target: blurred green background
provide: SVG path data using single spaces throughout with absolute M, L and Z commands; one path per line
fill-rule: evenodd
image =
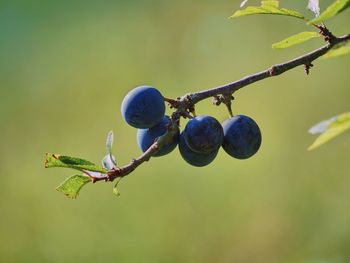
M 249 115 L 257 121 L 263 133 L 263 144 L 258 154 L 249 160 L 241 161 L 230 158 L 222 150 L 210 167 L 192 168 L 182 160 L 177 150 L 165 157 L 152 159 L 120 183 L 121 198 L 112 195 L 112 183 L 101 183 L 86 186 L 77 200 L 70 200 L 54 190 L 56 186 L 75 171 L 60 169 L 44 169 L 44 152 L 54 152 L 76 156 L 98 162 L 105 154 L 105 138 L 109 129 L 115 132 L 115 151 L 119 164 L 124 164 L 140 153 L 135 141 L 136 131 L 122 121 L 119 108 L 124 95 L 137 85 L 148 84 L 157 87 L 165 97 L 173 97 L 227 83 L 302 54 L 324 44 L 320 39 L 286 50 L 271 50 L 271 44 L 298 32 L 309 29 L 301 21 L 278 16 L 254 16 L 233 20 L 227 18 L 239 7 L 239 0 L 179 0 L 120 1 L 104 0 L 60 0 L 1 0 L 0 5 L 0 201 L 0 262 L 195 262 L 278 263 L 282 262 L 319 263 L 350 262 L 350 189 L 349 164 L 350 136 L 343 135 L 312 153 L 306 150 L 314 138 L 306 133 L 309 127 L 321 120 L 349 110 L 349 77 L 350 59 L 345 57 L 328 61 L 318 60 L 308 77 L 300 67 L 276 78 L 261 81 L 238 92 L 234 104 L 235 113 Z M 326 24 L 338 35 L 348 33 L 350 19 L 348 10 Z M 213 115 L 221 121 L 228 117 L 224 107 L 214 107 L 208 99 L 197 106 L 197 113 Z M 311 15 L 306 9 L 306 1 L 283 1 L 283 5 Z M 321 1 L 323 8 L 332 1 Z

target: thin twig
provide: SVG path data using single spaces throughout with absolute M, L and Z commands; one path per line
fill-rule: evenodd
M 330 50 L 336 45 L 350 40 L 350 34 L 333 39 L 333 41 L 326 45 L 322 47 L 304 55 L 281 64 L 275 65 L 264 71 L 251 75 L 245 77 L 237 81 L 220 86 L 188 95 L 191 99 L 192 103 L 196 104 L 200 101 L 214 96 L 218 94 L 229 93 L 233 94 L 236 91 L 248 85 L 261 80 L 267 78 L 279 75 L 298 66 L 305 65 L 310 65 L 313 61 L 327 53 Z
M 138 166 L 147 161 L 158 151 L 159 147 L 158 142 L 154 142 L 142 155 L 135 159 L 132 159 L 130 163 L 124 166 L 115 168 L 109 171 L 106 175 L 107 176 L 96 177 L 92 177 L 92 182 L 94 183 L 98 181 L 112 181 L 119 177 L 123 177 L 127 175 L 136 169 Z

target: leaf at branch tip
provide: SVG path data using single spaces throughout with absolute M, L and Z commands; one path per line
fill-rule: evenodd
M 73 199 L 77 198 L 78 195 L 82 187 L 88 183 L 92 181 L 91 180 L 89 177 L 81 175 L 75 175 L 68 178 L 57 187 L 56 190 L 64 194 L 68 197 Z
M 271 0 L 267 1 L 263 1 L 261 2 L 261 6 L 249 6 L 245 9 L 236 11 L 230 18 L 235 18 L 243 16 L 251 15 L 256 14 L 271 14 L 289 16 L 304 19 L 304 16 L 300 13 L 296 11 L 283 8 L 279 8 L 279 2 L 275 0 Z
M 74 169 L 80 171 L 88 170 L 89 171 L 94 171 L 103 173 L 107 173 L 107 171 L 103 168 L 89 161 L 82 159 L 79 158 L 50 153 L 46 153 L 45 167 L 48 168 L 57 167 L 61 167 Z
M 317 32 L 311 31 L 309 32 L 302 32 L 295 35 L 289 37 L 279 42 L 273 44 L 272 47 L 272 48 L 277 49 L 287 48 L 294 45 L 300 44 L 309 40 L 316 37 L 320 37 L 320 34 Z
M 310 21 L 309 24 L 313 23 L 314 24 L 318 24 L 333 17 L 343 11 L 350 6 L 350 0 L 337 0 L 332 4 L 323 12 L 316 18 Z
M 326 53 L 322 58 L 325 59 L 329 59 L 333 58 L 350 54 L 350 46 L 341 46 L 343 47 L 335 48 Z
M 312 150 L 320 146 L 339 135 L 350 129 L 350 112 L 342 114 L 335 116 L 327 120 L 321 122 L 312 127 L 309 131 L 312 135 L 313 134 L 321 133 L 321 134 L 308 149 L 308 150 Z
M 119 182 L 121 181 L 122 177 L 120 177 L 115 180 L 117 180 L 113 188 L 113 193 L 118 197 L 120 197 L 120 193 L 118 187 Z
M 308 9 L 314 13 L 316 18 L 317 17 L 321 14 L 320 13 L 319 0 L 309 0 L 308 3 Z

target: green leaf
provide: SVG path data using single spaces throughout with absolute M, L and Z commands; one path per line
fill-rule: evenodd
M 312 150 L 320 146 L 339 135 L 350 129 L 350 112 L 349 112 L 331 118 L 327 120 L 323 121 L 312 127 L 309 131 L 312 133 L 321 133 L 321 134 L 308 149 L 308 150 Z
M 92 181 L 91 180 L 89 177 L 81 175 L 75 175 L 68 178 L 57 187 L 56 190 L 64 194 L 68 197 L 74 199 L 77 197 L 82 187 L 88 183 Z
M 328 7 L 325 11 L 320 14 L 320 16 L 310 21 L 309 24 L 314 23 L 312 24 L 317 24 L 321 23 L 321 22 L 329 19 L 343 11 L 350 6 L 350 0 L 336 0 L 335 2 Z
M 113 188 L 113 193 L 118 197 L 120 197 L 120 192 L 118 188 L 118 184 L 119 184 L 122 178 L 123 177 L 120 177 L 115 180 L 117 180 Z
M 326 59 L 330 59 L 333 58 L 350 54 L 350 46 L 341 46 L 343 47 L 335 48 L 326 53 L 322 58 Z
M 268 14 L 281 15 L 294 17 L 302 19 L 306 18 L 302 15 L 302 14 L 296 11 L 278 7 L 280 6 L 278 1 L 269 0 L 271 1 L 263 1 L 261 2 L 261 6 L 250 6 L 242 10 L 239 10 L 234 13 L 230 18 L 235 18 L 249 15 L 258 14 Z
M 59 167 L 70 168 L 84 172 L 84 170 L 99 172 L 103 173 L 107 173 L 107 170 L 89 161 L 83 159 L 67 156 L 57 154 L 47 153 L 46 154 L 45 166 L 46 168 Z
M 311 39 L 316 37 L 320 37 L 320 34 L 317 32 L 312 31 L 310 32 L 302 32 L 295 35 L 289 37 L 279 42 L 273 44 L 272 47 L 272 48 L 277 49 L 287 48 L 291 46 L 299 44 L 307 41 Z

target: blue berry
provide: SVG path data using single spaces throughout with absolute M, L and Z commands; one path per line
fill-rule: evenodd
M 204 115 L 200 115 L 189 120 L 184 130 L 183 135 L 187 145 L 192 151 L 202 153 L 211 153 L 219 149 L 222 144 L 223 140 L 223 129 L 220 123 L 214 118 L 210 116 Z
M 196 152 L 190 149 L 187 144 L 183 135 L 183 133 L 181 133 L 180 137 L 179 146 L 179 150 L 182 157 L 187 163 L 193 166 L 200 167 L 206 166 L 207 165 L 211 163 L 215 158 L 217 156 L 218 150 L 214 150 L 213 152 L 206 153 L 202 153 Z
M 238 115 L 227 120 L 223 123 L 224 135 L 224 141 L 222 147 L 227 153 L 233 157 L 240 159 L 245 159 L 250 157 L 254 155 L 258 150 L 261 144 L 262 139 L 260 130 L 258 126 L 254 120 L 247 116 L 243 115 Z
M 167 130 L 167 128 L 171 121 L 169 117 L 168 116 L 164 116 L 160 123 L 159 123 L 155 126 L 151 128 L 145 129 L 138 129 L 137 136 L 137 142 L 140 149 L 144 152 L 154 143 L 157 138 L 165 134 Z M 178 131 L 174 136 L 172 140 L 169 144 L 163 146 L 159 151 L 154 154 L 154 156 L 161 156 L 165 155 L 169 153 L 175 149 L 178 143 L 179 135 L 179 129 Z
M 165 105 L 163 97 L 160 92 L 156 89 L 152 87 L 148 86 L 141 86 L 132 90 L 127 94 L 123 100 L 121 107 L 121 112 L 124 119 L 128 124 L 136 128 L 144 129 L 152 127 L 158 124 L 162 119 L 165 113 Z

